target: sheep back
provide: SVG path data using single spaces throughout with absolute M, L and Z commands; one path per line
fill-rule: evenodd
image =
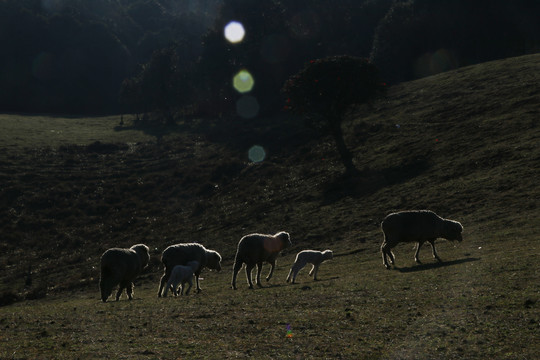
M 416 211 L 403 211 L 389 214 L 381 223 L 381 228 L 388 240 L 391 238 L 398 242 L 417 242 L 423 240 L 438 238 L 444 238 L 450 240 L 462 241 L 461 233 L 463 228 L 459 222 L 451 220 L 444 219 L 433 212 L 428 210 L 418 210 Z
M 242 262 L 249 264 L 254 264 L 265 261 L 271 261 L 276 258 L 280 251 L 288 247 L 292 246 L 289 233 L 281 232 L 274 235 L 257 234 L 250 234 L 241 238 L 238 244 L 235 263 Z
M 197 269 L 194 269 L 194 273 L 198 275 L 204 267 L 217 270 L 221 270 L 221 256 L 215 251 L 206 249 L 203 245 L 196 243 L 186 243 L 184 244 L 177 244 L 169 246 L 163 251 L 161 260 L 166 269 L 172 270 L 173 267 L 177 265 L 186 265 L 191 261 L 196 261 L 200 264 Z

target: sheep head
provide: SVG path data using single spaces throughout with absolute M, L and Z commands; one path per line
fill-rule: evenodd
M 130 249 L 135 251 L 139 257 L 141 262 L 141 267 L 142 269 L 146 268 L 149 262 L 150 258 L 149 248 L 146 245 L 142 244 L 138 244 L 133 246 Z
M 291 242 L 289 233 L 283 231 L 273 235 L 277 238 L 281 240 L 282 244 L 282 249 L 284 249 L 292 246 L 292 242 Z
M 444 223 L 445 238 L 449 240 L 453 240 L 461 242 L 462 240 L 462 235 L 463 227 L 459 222 L 451 220 L 445 220 Z
M 322 252 L 323 259 L 328 260 L 333 259 L 333 252 L 330 250 L 326 250 Z
M 206 266 L 210 269 L 216 270 L 219 271 L 221 270 L 221 265 L 220 263 L 222 259 L 220 254 L 218 252 L 211 250 L 206 250 Z

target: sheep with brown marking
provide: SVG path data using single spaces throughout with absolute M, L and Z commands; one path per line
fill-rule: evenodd
M 111 248 L 104 252 L 100 260 L 100 268 L 101 272 L 99 285 L 101 293 L 101 299 L 105 303 L 112 292 L 113 288 L 119 285 L 119 288 L 116 294 L 116 301 L 118 301 L 125 288 L 130 301 L 133 297 L 133 281 L 142 271 L 148 264 L 150 258 L 149 249 L 145 244 L 137 244 L 128 249 L 120 248 Z
M 440 262 L 442 261 L 436 251 L 434 242 L 438 238 L 443 238 L 449 240 L 455 240 L 461 242 L 463 227 L 459 222 L 442 218 L 433 212 L 428 210 L 418 210 L 414 211 L 403 211 L 389 214 L 382 222 L 381 226 L 384 236 L 384 240 L 381 249 L 383 264 L 387 269 L 389 268 L 388 259 L 392 265 L 396 262 L 391 249 L 399 243 L 406 242 L 416 242 L 417 246 L 415 254 L 415 262 L 420 263 L 418 256 L 420 248 L 425 241 L 429 242 L 432 248 L 433 257 Z
M 197 288 L 197 292 L 201 291 L 199 281 L 199 277 L 202 270 L 205 267 L 210 269 L 220 271 L 221 269 L 221 256 L 217 251 L 206 249 L 203 245 L 196 243 L 183 243 L 181 244 L 171 245 L 163 251 L 161 260 L 165 268 L 164 274 L 161 279 L 157 297 L 162 297 L 163 289 L 169 279 L 173 268 L 177 265 L 186 265 L 191 261 L 197 261 L 199 264 L 198 268 L 194 270 Z
M 253 285 L 251 273 L 256 264 L 257 268 L 256 284 L 262 288 L 260 278 L 263 262 L 269 263 L 271 268 L 266 280 L 269 281 L 273 274 L 278 254 L 285 248 L 292 246 L 290 235 L 286 232 L 279 232 L 273 235 L 263 234 L 250 234 L 241 238 L 238 245 L 233 269 L 232 288 L 236 290 L 236 284 L 237 274 L 245 262 L 246 266 L 245 270 L 249 288 L 252 289 Z
M 178 296 L 178 287 L 180 284 L 181 288 L 180 295 L 183 295 L 185 284 L 188 282 L 189 286 L 186 291 L 186 295 L 188 295 L 193 283 L 194 272 L 199 268 L 199 261 L 191 261 L 184 265 L 177 265 L 173 268 L 163 295 L 165 298 L 170 287 L 173 291 L 175 297 Z
M 292 266 L 287 277 L 286 282 L 290 281 L 292 275 L 292 283 L 294 284 L 299 271 L 306 265 L 309 263 L 313 265 L 309 273 L 310 276 L 313 275 L 315 281 L 317 281 L 317 275 L 320 264 L 325 261 L 333 258 L 333 252 L 330 250 L 321 251 L 311 250 L 305 250 L 298 253 Z

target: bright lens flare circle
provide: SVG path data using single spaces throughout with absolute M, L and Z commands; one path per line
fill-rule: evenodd
M 243 26 L 240 22 L 235 21 L 231 21 L 225 26 L 224 31 L 224 35 L 227 40 L 232 43 L 238 43 L 242 41 L 245 35 L 245 30 Z
M 252 90 L 252 89 L 254 85 L 254 80 L 252 76 L 248 71 L 244 69 L 245 70 L 240 70 L 233 78 L 233 87 L 240 93 L 246 93 Z

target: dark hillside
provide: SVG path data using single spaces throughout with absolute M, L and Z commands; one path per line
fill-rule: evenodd
M 0 248 L 0 292 L 4 299 L 39 296 L 69 289 L 97 292 L 99 255 L 107 248 L 143 242 L 149 245 L 156 257 L 146 279 L 154 283 L 159 275 L 157 256 L 166 246 L 176 242 L 196 241 L 221 252 L 227 268 L 231 262 L 238 239 L 249 232 L 289 231 L 295 245 L 291 252 L 307 247 L 332 247 L 337 252 L 367 251 L 365 256 L 377 257 L 381 236 L 378 227 L 381 219 L 391 210 L 429 208 L 446 217 L 459 219 L 465 225 L 467 241 L 474 241 L 473 233 L 503 231 L 519 236 L 525 228 L 538 226 L 539 167 L 540 55 L 531 55 L 468 67 L 392 87 L 386 100 L 378 102 L 373 109 L 359 108 L 347 126 L 347 143 L 356 156 L 355 161 L 361 173 L 356 179 L 342 180 L 343 169 L 330 139 L 315 137 L 295 120 L 287 118 L 219 121 L 202 120 L 179 125 L 159 141 L 132 143 L 110 141 L 34 147 L 5 143 L 0 150 Z M 267 158 L 259 163 L 251 163 L 247 157 L 248 148 L 257 144 L 266 148 Z M 13 136 L 14 144 L 26 135 Z M 110 122 L 111 133 L 117 124 Z

